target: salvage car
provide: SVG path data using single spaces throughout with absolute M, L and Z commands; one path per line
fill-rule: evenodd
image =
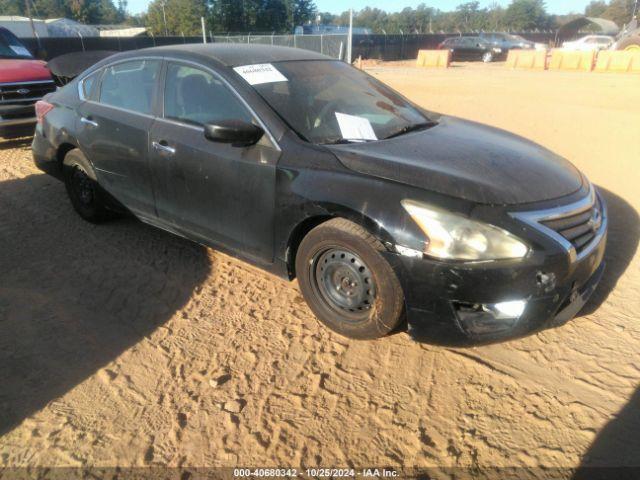
M 35 59 L 26 47 L 7 29 L 0 27 L 0 137 L 10 137 L 32 133 L 36 122 L 34 104 L 45 95 L 55 90 L 56 88 L 45 62 Z
M 615 41 L 613 37 L 605 35 L 587 35 L 577 40 L 564 42 L 561 49 L 572 51 L 597 51 L 609 49 Z
M 453 61 L 481 61 L 487 63 L 506 58 L 508 51 L 491 44 L 479 37 L 453 37 L 447 39 L 437 47 L 441 50 L 449 50 Z
M 363 339 L 381 337 L 406 325 L 413 338 L 426 341 L 442 330 L 476 342 L 520 335 L 572 318 L 584 304 L 602 276 L 608 216 L 601 196 L 585 176 L 566 160 L 529 141 L 495 128 L 424 110 L 379 81 L 345 63 L 307 50 L 255 45 L 212 44 L 162 47 L 117 54 L 102 61 L 38 104 L 38 123 L 33 143 L 35 164 L 64 180 L 72 206 L 88 222 L 101 222 L 125 210 L 147 223 L 243 259 L 282 278 L 297 279 L 303 295 L 315 315 L 329 327 L 346 336 Z
M 525 39 L 521 36 L 507 33 L 481 33 L 480 36 L 484 41 L 496 47 L 508 52 L 509 50 L 516 49 L 533 49 L 537 48 L 535 43 Z

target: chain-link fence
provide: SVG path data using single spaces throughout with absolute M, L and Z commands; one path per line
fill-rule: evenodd
M 202 37 L 79 37 L 46 37 L 38 40 L 34 38 L 25 38 L 21 39 L 26 46 L 41 59 L 49 60 L 65 53 L 88 50 L 101 50 L 122 51 L 167 45 L 202 42 Z M 361 58 L 391 61 L 417 58 L 418 49 L 435 49 L 442 40 L 457 34 L 364 35 L 354 33 L 352 45 L 352 59 Z M 206 41 L 214 43 L 235 43 L 277 45 L 305 49 L 321 53 L 330 57 L 346 61 L 347 55 L 348 35 L 342 34 L 312 35 L 245 35 L 209 35 Z M 553 42 L 555 33 L 524 33 L 523 36 L 528 40 L 545 43 Z
M 212 35 L 211 40 L 215 43 L 229 43 L 262 44 L 300 48 L 317 52 L 328 56 L 334 58 L 342 60 L 346 58 L 348 35 L 341 34 L 317 35 Z

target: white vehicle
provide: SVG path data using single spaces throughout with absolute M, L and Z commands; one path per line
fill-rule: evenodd
M 604 50 L 609 49 L 614 42 L 614 38 L 606 35 L 587 35 L 575 41 L 565 42 L 563 44 L 563 50 L 581 51 Z

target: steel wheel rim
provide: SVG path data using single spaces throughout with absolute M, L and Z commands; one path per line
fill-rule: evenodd
M 318 251 L 314 256 L 310 276 L 311 283 L 317 296 L 327 308 L 338 313 L 353 322 L 357 322 L 367 319 L 374 305 L 377 291 L 375 280 L 371 271 L 358 255 L 347 249 L 340 247 L 332 247 Z
M 87 206 L 93 203 L 95 191 L 93 183 L 84 170 L 77 166 L 73 169 L 72 182 L 73 189 L 79 202 Z
M 488 53 L 485 53 L 483 57 L 483 61 L 486 63 L 487 63 L 491 62 L 493 58 L 492 54 Z

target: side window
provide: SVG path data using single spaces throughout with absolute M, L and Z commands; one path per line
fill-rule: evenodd
M 106 68 L 101 84 L 99 102 L 108 105 L 134 111 L 145 114 L 150 114 L 152 110 L 153 94 L 159 72 L 160 60 L 136 60 L 115 65 Z
M 167 69 L 164 93 L 164 118 L 172 119 L 198 125 L 202 125 L 222 120 L 242 120 L 246 122 L 252 122 L 252 117 L 243 104 L 228 87 L 211 74 L 203 70 L 189 66 L 169 62 Z
M 81 95 L 83 99 L 92 99 L 92 93 L 100 77 L 102 70 L 97 70 L 99 71 L 93 73 L 82 80 L 80 88 L 81 90 Z

